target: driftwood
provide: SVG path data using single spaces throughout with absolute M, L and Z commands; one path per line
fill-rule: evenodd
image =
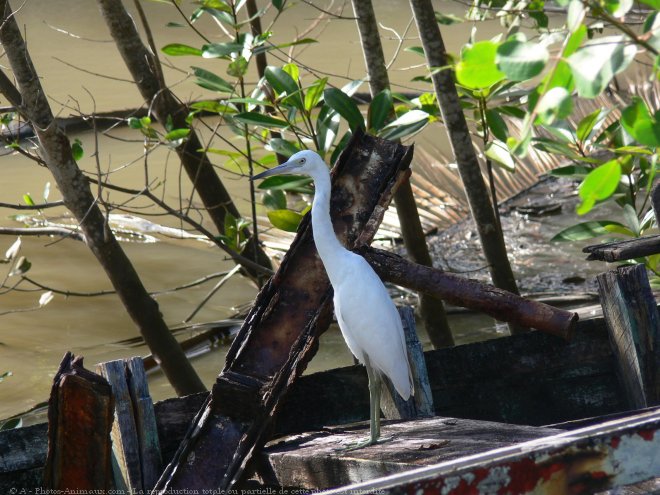
M 319 333 L 328 327 L 331 312 L 331 287 L 315 248 L 308 216 L 299 229 L 298 234 L 277 273 L 261 290 L 226 358 L 226 366 L 214 385 L 211 398 L 200 412 L 174 460 L 166 469 L 156 488 L 158 493 L 180 488 L 229 490 L 237 482 L 253 450 L 266 440 L 265 433 L 270 420 L 275 413 L 281 397 L 304 368 L 315 352 Z M 341 242 L 349 248 L 354 246 L 358 236 L 373 237 L 398 182 L 408 175 L 413 149 L 356 132 L 333 171 L 332 213 L 335 231 Z
M 363 248 L 362 253 L 381 278 L 395 284 L 434 295 L 452 304 L 483 312 L 497 319 L 526 327 L 532 327 L 545 332 L 569 339 L 577 319 L 576 313 L 563 310 L 541 303 L 526 299 L 501 289 L 453 274 L 413 263 L 395 254 L 373 248 Z
M 112 488 L 111 453 L 110 432 L 113 420 L 113 397 L 110 385 L 105 379 L 82 367 L 82 358 L 76 358 L 67 352 L 54 379 L 49 404 L 48 452 L 44 475 L 43 486 L 54 491 L 77 490 L 107 490 Z M 10 487 L 10 491 L 4 493 L 17 493 L 17 487 Z
M 620 375 L 630 407 L 637 409 L 660 403 L 660 321 L 654 296 L 649 285 L 646 268 L 642 263 L 630 266 L 620 267 L 616 270 L 602 274 L 597 277 L 601 301 Z

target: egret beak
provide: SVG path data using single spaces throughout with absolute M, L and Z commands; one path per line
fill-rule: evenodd
M 274 175 L 291 173 L 295 173 L 295 169 L 299 166 L 297 162 L 288 161 L 284 163 L 273 168 L 253 176 L 249 179 L 252 181 Z

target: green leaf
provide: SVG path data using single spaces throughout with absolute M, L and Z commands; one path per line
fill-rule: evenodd
M 267 213 L 269 219 L 272 225 L 277 228 L 289 232 L 296 232 L 299 225 L 303 217 L 301 214 L 291 210 L 285 209 L 281 209 L 279 210 L 274 210 Z
M 197 79 L 196 82 L 200 87 L 214 91 L 226 93 L 233 93 L 234 89 L 230 83 L 209 71 L 198 67 L 193 67 L 193 72 Z
M 369 130 L 377 131 L 384 127 L 389 118 L 394 114 L 392 94 L 387 88 L 376 95 L 369 106 L 367 118 L 368 126 Z
M 568 91 L 562 87 L 554 87 L 547 92 L 536 106 L 537 117 L 536 124 L 540 123 L 548 125 L 553 124 L 556 120 L 560 120 L 566 118 L 571 114 L 573 107 L 573 101 Z
M 283 65 L 282 70 L 288 74 L 295 83 L 296 87 L 298 89 L 298 85 L 297 80 L 298 82 L 300 77 L 299 70 L 299 69 L 297 65 L 293 63 L 288 63 L 288 64 Z
M 581 0 L 571 0 L 568 7 L 567 16 L 567 27 L 570 33 L 574 33 L 582 24 L 584 18 L 585 8 Z
M 451 25 L 464 22 L 464 19 L 456 16 L 452 14 L 445 14 L 435 11 L 435 18 L 438 23 L 442 25 Z
M 32 198 L 30 193 L 27 193 L 23 195 L 23 200 L 27 206 L 34 206 L 35 204 Z
M 271 2 L 274 7 L 280 12 L 283 10 L 284 6 L 285 0 L 272 0 Z
M 166 54 L 172 56 L 190 56 L 188 55 L 197 56 L 202 56 L 202 50 L 183 44 L 177 43 L 172 44 L 165 45 L 161 50 Z
M 485 148 L 485 155 L 496 162 L 508 171 L 513 172 L 515 171 L 515 163 L 508 148 L 505 143 L 496 140 L 488 143 Z
M 464 48 L 461 53 L 461 58 L 456 67 L 456 76 L 459 84 L 468 88 L 473 89 L 487 88 L 497 83 L 505 78 L 505 74 L 499 70 L 495 62 L 498 47 L 497 43 L 490 41 L 482 41 Z
M 263 190 L 278 190 L 295 192 L 303 194 L 309 194 L 314 191 L 311 187 L 312 179 L 308 177 L 298 176 L 279 175 L 266 178 L 259 184 L 258 189 Z
M 301 45 L 308 44 L 318 43 L 318 40 L 311 38 L 303 38 L 290 42 L 274 45 L 260 47 L 254 50 L 255 54 L 276 49 L 280 50 L 288 47 Z
M 423 47 L 419 46 L 412 46 L 404 48 L 404 51 L 414 53 L 423 57 L 426 56 L 424 52 Z
M 169 132 L 165 135 L 165 140 L 172 141 L 183 139 L 189 135 L 190 133 L 190 129 L 188 128 L 182 128 L 180 129 L 175 129 Z
M 286 209 L 287 203 L 285 192 L 281 190 L 269 190 L 264 193 L 262 202 L 265 207 L 271 210 L 277 210 Z
M 422 129 L 428 122 L 429 116 L 425 111 L 414 109 L 407 112 L 383 128 L 379 134 L 381 138 L 393 140 L 401 139 Z
M 606 220 L 600 221 L 589 221 L 576 224 L 563 230 L 555 235 L 550 241 L 555 242 L 581 241 L 608 234 L 615 233 L 621 233 L 630 232 L 622 223 Z
M 73 158 L 76 162 L 82 159 L 84 155 L 84 152 L 81 140 L 77 138 L 76 138 L 72 144 L 71 146 Z
M 587 36 L 588 30 L 586 26 L 582 23 L 571 35 L 568 40 L 565 48 L 563 53 L 564 57 L 568 57 L 577 51 L 585 37 Z
M 617 18 L 622 17 L 632 8 L 633 4 L 633 0 L 605 0 L 603 4 L 604 4 L 605 8 L 613 17 Z
M 508 135 L 508 128 L 506 123 L 502 117 L 498 109 L 487 109 L 485 113 L 488 127 L 494 136 L 502 142 L 506 142 Z
M 212 100 L 206 100 L 192 103 L 190 107 L 195 110 L 200 110 L 212 113 L 224 114 L 225 113 L 236 113 L 236 109 L 220 102 Z
M 227 42 L 225 43 L 217 43 L 207 44 L 203 46 L 201 51 L 204 58 L 230 58 L 233 53 L 241 53 L 243 49 L 243 45 L 238 43 L 231 43 Z
M 22 426 L 22 419 L 20 418 L 13 418 L 8 420 L 7 420 L 0 423 L 0 431 L 4 431 L 18 428 Z
M 319 150 L 322 155 L 328 151 L 332 146 L 336 138 L 340 122 L 340 115 L 327 105 L 323 105 L 317 118 L 316 125 L 317 139 L 319 147 Z
M 243 56 L 239 56 L 228 65 L 227 70 L 227 74 L 234 77 L 241 78 L 247 73 L 248 68 L 249 64 L 247 59 Z
M 660 0 L 639 0 L 643 3 L 651 7 L 656 10 L 660 10 Z
M 609 114 L 610 110 L 600 108 L 585 117 L 579 122 L 576 133 L 576 136 L 579 142 L 585 142 L 589 140 L 593 137 L 594 133 L 599 131 L 606 118 Z
M 264 75 L 268 82 L 278 94 L 291 95 L 299 92 L 299 88 L 297 83 L 286 71 L 281 68 L 272 66 L 268 66 L 265 70 Z
M 605 200 L 611 196 L 617 189 L 621 176 L 621 168 L 620 163 L 616 160 L 610 160 L 591 171 L 586 177 L 579 188 L 579 195 L 582 201 L 577 210 L 578 214 L 582 215 L 588 213 L 597 201 Z
M 567 165 L 550 170 L 548 173 L 553 176 L 560 177 L 574 177 L 583 178 L 593 169 L 587 166 L 579 165 Z
M 514 81 L 524 81 L 533 78 L 542 72 L 549 58 L 549 54 L 546 48 L 542 45 L 530 42 L 524 42 L 513 39 L 503 43 L 497 48 L 495 60 L 498 69 L 504 73 L 509 80 Z
M 656 147 L 660 145 L 660 124 L 652 117 L 648 108 L 641 98 L 635 96 L 632 103 L 622 111 L 621 118 L 621 122 L 626 131 L 637 141 L 645 146 Z
M 347 121 L 352 132 L 353 131 L 364 126 L 364 119 L 358 107 L 352 99 L 344 92 L 336 88 L 328 88 L 324 90 L 324 99 L 327 105 L 334 110 Z
M 304 101 L 304 106 L 305 110 L 309 112 L 318 104 L 321 99 L 323 95 L 323 91 L 327 83 L 328 79 L 326 76 L 325 78 L 319 79 L 307 88 Z
M 267 128 L 285 128 L 290 125 L 284 120 L 256 112 L 243 112 L 233 116 L 233 119 L 245 124 L 259 126 Z
M 632 61 L 637 51 L 636 45 L 628 43 L 626 38 L 622 36 L 610 36 L 589 41 L 581 48 L 568 58 L 568 62 L 571 68 L 579 96 L 585 98 L 594 98 L 602 93 L 615 75 L 625 70 Z
M 271 138 L 268 143 L 269 148 L 274 152 L 287 157 L 291 156 L 301 150 L 291 142 L 285 139 L 281 138 Z

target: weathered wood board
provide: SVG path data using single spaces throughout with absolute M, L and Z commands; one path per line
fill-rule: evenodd
M 598 260 L 610 262 L 621 261 L 627 260 L 659 253 L 660 251 L 660 235 L 651 235 L 643 237 L 629 240 L 617 241 L 584 247 L 583 252 L 588 254 L 587 260 Z
M 350 428 L 336 428 L 284 438 L 267 445 L 257 460 L 256 471 L 266 485 L 271 485 L 312 489 L 324 489 L 356 483 L 465 456 L 472 455 L 526 441 L 560 433 L 560 430 L 451 418 L 435 417 L 405 422 L 389 421 L 383 422 L 382 437 L 393 439 L 374 446 L 346 452 L 337 450 L 352 444 L 368 436 L 368 425 L 364 424 Z
M 651 488 L 658 483 L 652 480 L 660 476 L 660 408 L 639 414 L 633 413 L 627 417 L 576 430 L 487 451 L 483 453 L 442 462 L 437 464 L 337 488 L 324 493 L 324 495 L 361 494 L 396 495 L 400 494 L 487 495 L 498 493 L 548 495 L 584 495 L 598 493 L 616 487 L 614 494 L 635 493 L 636 487 L 618 488 L 634 484 Z

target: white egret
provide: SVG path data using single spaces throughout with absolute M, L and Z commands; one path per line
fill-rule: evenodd
M 368 374 L 370 397 L 370 437 L 355 447 L 360 447 L 376 443 L 380 435 L 380 396 L 383 374 L 390 380 L 401 397 L 406 401 L 413 393 L 413 385 L 402 325 L 398 312 L 381 280 L 364 258 L 344 248 L 336 237 L 330 218 L 330 206 L 331 184 L 328 167 L 316 152 L 305 150 L 296 153 L 285 163 L 252 177 L 253 180 L 279 174 L 309 175 L 315 182 L 315 195 L 311 210 L 314 241 L 333 288 L 335 313 L 342 333 L 347 345 L 354 356 L 365 365 Z

